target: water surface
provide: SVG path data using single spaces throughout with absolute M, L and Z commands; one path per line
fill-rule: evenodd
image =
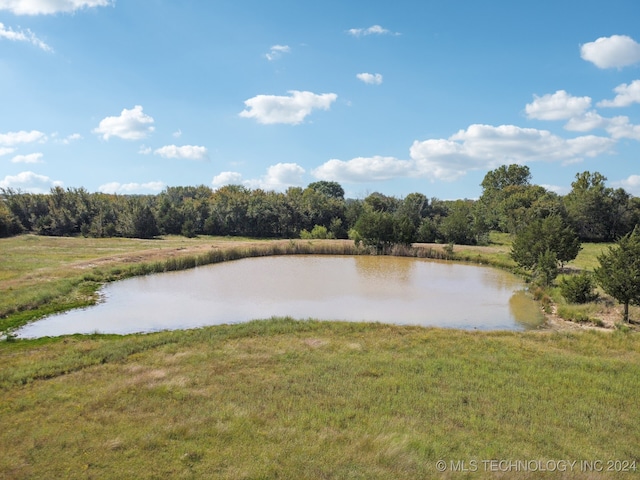
M 52 316 L 26 326 L 17 333 L 22 337 L 35 337 L 94 332 L 123 334 L 234 323 L 277 316 L 290 316 L 297 319 L 315 318 L 325 320 L 367 321 L 409 325 L 434 326 L 469 329 L 498 329 L 521 330 L 536 328 L 543 320 L 535 303 L 522 292 L 524 285 L 515 275 L 494 268 L 403 257 L 377 256 L 327 256 L 297 255 L 251 258 L 200 267 L 195 269 L 133 278 L 106 285 L 102 290 L 103 302 L 95 306 Z

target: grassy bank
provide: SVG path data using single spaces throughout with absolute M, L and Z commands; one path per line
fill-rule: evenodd
M 640 415 L 640 336 L 618 332 L 541 333 L 475 332 L 351 323 L 296 322 L 285 318 L 247 324 L 144 335 L 72 337 L 0 343 L 0 446 L 0 478 L 370 478 L 495 478 L 495 473 L 483 471 L 482 460 L 596 460 L 640 463 L 638 419 Z M 450 471 L 451 461 L 477 461 L 481 468 L 473 475 Z M 505 478 L 558 478 L 558 472 L 528 474 L 514 470 L 501 474 Z M 579 462 L 569 478 L 613 478 L 611 474 L 580 471 Z M 436 461 L 445 460 L 450 470 L 440 475 Z

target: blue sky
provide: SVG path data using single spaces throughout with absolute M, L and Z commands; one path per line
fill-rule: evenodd
M 604 174 L 610 185 L 640 196 L 640 3 L 636 0 L 593 1 L 357 0 L 269 0 L 0 0 L 0 187 L 43 193 L 55 185 L 118 193 L 157 193 L 168 186 L 205 184 L 214 188 L 230 183 L 279 191 L 321 180 L 339 181 L 349 197 L 361 198 L 375 191 L 402 197 L 414 191 L 442 199 L 477 198 L 485 172 L 507 163 L 528 164 L 535 183 L 565 195 L 576 173 L 587 170 Z

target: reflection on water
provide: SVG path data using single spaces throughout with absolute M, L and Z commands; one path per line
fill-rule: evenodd
M 289 316 L 300 319 L 313 318 L 327 320 L 372 321 L 399 324 L 461 328 L 525 330 L 539 325 L 543 319 L 534 302 L 521 292 L 523 285 L 516 277 L 506 272 L 492 268 L 401 257 L 369 256 L 281 256 L 245 259 L 202 267 L 191 270 L 134 278 L 107 285 L 102 291 L 106 300 L 97 306 L 53 316 L 26 326 L 18 332 L 21 337 L 34 337 L 97 332 L 123 334 L 241 322 L 274 316 Z
M 384 279 L 395 282 L 406 283 L 410 281 L 412 270 L 416 263 L 404 257 L 390 257 L 401 261 L 379 262 L 380 257 L 374 256 L 358 256 L 354 258 L 357 271 L 359 276 L 371 278 Z

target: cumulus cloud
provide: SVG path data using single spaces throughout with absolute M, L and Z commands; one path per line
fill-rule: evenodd
M 0 147 L 0 156 L 2 156 L 10 154 L 14 152 L 15 150 L 15 148 L 7 147 Z
M 225 171 L 227 172 L 222 172 L 214 177 L 211 183 L 215 188 L 221 187 L 227 185 L 240 185 L 244 184 L 241 173 L 237 172 Z
M 44 51 L 49 52 L 53 52 L 53 50 L 50 46 L 40 39 L 29 29 L 16 31 L 0 22 L 0 37 L 12 41 L 25 42 L 30 43 Z
M 630 138 L 628 139 L 640 140 L 640 125 L 631 124 L 627 116 L 618 116 L 607 120 L 606 129 L 613 139 Z
M 181 129 L 178 129 L 178 130 L 172 133 L 172 135 L 174 138 L 178 138 L 182 136 L 182 132 Z
M 610 150 L 615 142 L 611 139 L 592 135 L 566 139 L 552 134 L 548 131 L 507 125 L 496 126 L 475 124 L 453 135 L 446 140 L 415 141 L 410 150 L 411 158 L 415 161 L 419 175 L 439 179 L 454 180 L 470 170 L 491 169 L 503 164 L 516 163 L 521 164 L 536 161 L 557 161 L 565 163 L 572 163 L 581 160 L 585 157 L 594 157 Z
M 285 53 L 289 53 L 292 51 L 288 45 L 272 45 L 269 52 L 265 54 L 265 59 L 266 57 L 270 62 L 279 58 Z
M 528 118 L 543 120 L 560 120 L 567 119 L 581 115 L 591 107 L 591 98 L 587 96 L 583 97 L 576 97 L 569 94 L 563 90 L 559 90 L 552 94 L 548 94 L 541 96 L 534 95 L 534 101 L 526 105 L 525 110 Z
M 617 94 L 613 100 L 604 100 L 598 103 L 598 106 L 605 107 L 626 107 L 636 103 L 640 103 L 640 80 L 634 80 L 630 85 L 622 84 L 616 87 L 614 90 Z
M 347 161 L 332 159 L 314 170 L 312 175 L 323 180 L 354 182 L 378 181 L 401 177 L 417 177 L 438 180 L 452 181 L 473 170 L 489 170 L 504 164 L 516 163 L 521 164 L 537 161 L 555 161 L 565 163 L 572 163 L 610 151 L 615 143 L 614 139 L 590 135 L 567 139 L 556 136 L 545 130 L 525 128 L 509 125 L 496 126 L 475 124 L 445 139 L 430 139 L 423 141 L 415 141 L 410 148 L 410 160 L 398 159 L 394 157 L 383 157 L 357 158 Z
M 117 137 L 128 140 L 136 140 L 145 138 L 154 131 L 155 127 L 152 125 L 155 119 L 143 113 L 143 107 L 137 104 L 132 110 L 123 109 L 119 117 L 112 116 L 104 118 L 99 124 L 99 126 L 93 130 L 93 133 L 100 134 L 105 141 L 112 137 Z
M 355 37 L 358 37 L 372 35 L 399 35 L 399 33 L 395 33 L 379 25 L 374 25 L 367 28 L 354 28 L 347 30 L 347 33 Z
M 9 175 L 5 176 L 3 180 L 0 180 L 0 188 L 8 189 L 9 188 L 30 193 L 47 193 L 52 188 L 58 186 L 62 186 L 64 182 L 53 180 L 46 176 L 37 174 L 30 171 L 25 171 L 13 176 Z
M 333 102 L 337 99 L 337 95 L 333 93 L 317 94 L 307 91 L 301 91 L 293 90 L 288 92 L 290 96 L 263 95 L 259 95 L 249 99 L 244 102 L 247 108 L 238 114 L 242 117 L 247 118 L 253 118 L 262 124 L 288 124 L 295 125 L 300 123 L 315 109 L 328 110 Z
M 381 74 L 377 73 L 373 74 L 369 73 L 360 73 L 356 75 L 357 78 L 365 83 L 370 84 L 378 85 L 382 84 L 383 80 L 383 76 Z
M 266 174 L 262 179 L 258 181 L 258 185 L 262 188 L 268 190 L 283 190 L 291 186 L 298 186 L 302 185 L 302 178 L 305 172 L 304 168 L 295 163 L 279 163 L 269 167 Z
M 553 94 L 549 94 L 539 97 L 534 95 L 534 101 L 526 106 L 527 117 L 544 120 L 554 120 L 569 119 L 564 127 L 568 131 L 585 132 L 597 129 L 604 129 L 614 140 L 625 138 L 640 140 L 640 125 L 631 124 L 627 116 L 618 116 L 611 118 L 602 116 L 594 110 L 589 110 L 591 103 L 591 97 L 575 97 L 568 94 L 562 89 Z M 622 84 L 614 89 L 618 95 L 612 100 L 601 101 L 597 105 L 605 107 L 628 106 L 634 103 L 640 103 L 640 79 L 628 84 Z
M 21 155 L 17 155 L 11 159 L 11 163 L 42 163 L 42 159 L 43 155 L 42 153 L 30 153 L 32 154 Z
M 242 176 L 239 172 L 222 172 L 213 178 L 212 183 L 213 187 L 220 187 L 226 185 L 242 185 L 251 188 L 259 188 L 270 191 L 273 190 L 282 191 L 291 186 L 299 186 L 303 185 L 303 176 L 306 170 L 296 163 L 279 163 L 269 167 L 266 174 L 260 178 L 244 180 Z
M 0 146 L 12 147 L 19 144 L 23 144 L 37 142 L 42 142 L 46 141 L 46 135 L 41 132 L 36 130 L 28 131 L 9 132 L 5 134 L 0 134 Z
M 415 163 L 407 160 L 400 160 L 394 157 L 373 156 L 375 157 L 359 157 L 346 161 L 336 159 L 332 159 L 312 171 L 313 176 L 321 180 L 336 180 L 348 182 L 355 182 L 380 181 L 398 177 L 414 176 L 415 172 Z
M 109 182 L 98 187 L 99 192 L 113 194 L 137 194 L 159 192 L 165 188 L 165 183 L 160 181 L 151 181 L 153 182 L 139 183 L 134 182 L 130 183 Z
M 640 62 L 640 45 L 630 37 L 625 35 L 614 35 L 610 37 L 602 37 L 593 42 L 585 43 L 581 48 L 581 57 L 585 60 L 594 63 L 597 67 L 602 69 L 609 68 L 620 68 Z
M 82 9 L 113 5 L 114 0 L 0 0 L 0 11 L 7 10 L 17 15 L 34 15 L 45 14 L 68 13 Z
M 565 130 L 573 131 L 584 132 L 599 128 L 604 128 L 609 124 L 609 120 L 601 116 L 596 111 L 589 111 L 571 118 L 564 126 Z
M 158 155 L 164 158 L 170 158 L 194 160 L 204 160 L 208 159 L 208 152 L 206 148 L 202 146 L 186 145 L 182 146 L 168 145 L 155 150 L 154 154 Z
M 627 178 L 616 182 L 612 182 L 613 187 L 622 187 L 628 192 L 635 196 L 640 196 L 640 175 L 633 174 Z

